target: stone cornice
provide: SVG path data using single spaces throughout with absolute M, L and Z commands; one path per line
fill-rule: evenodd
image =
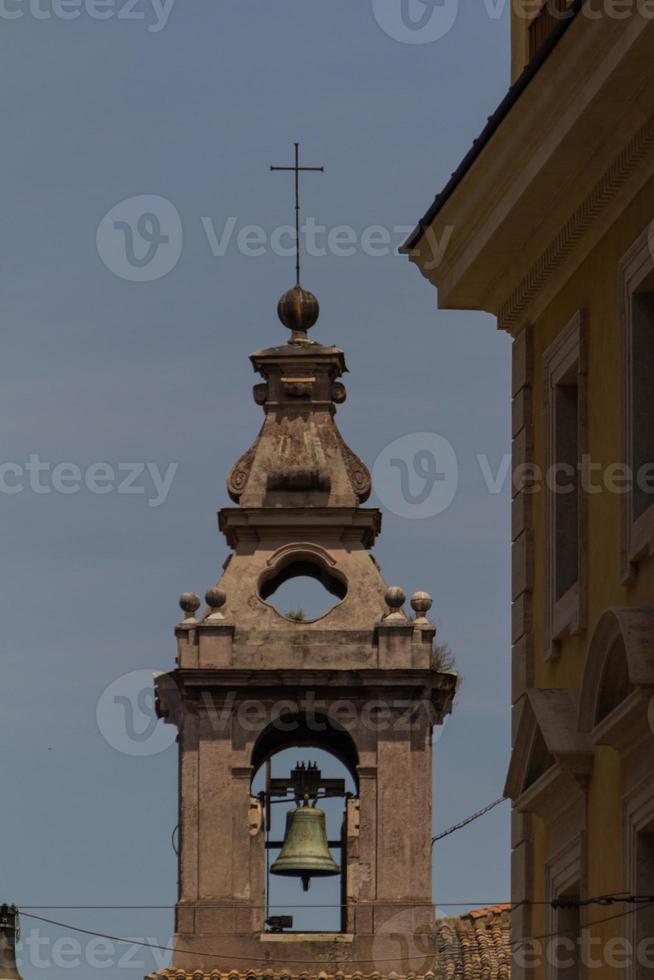
M 425 691 L 443 692 L 446 697 L 454 696 L 458 681 L 458 674 L 414 668 L 344 670 L 324 669 L 276 670 L 268 668 L 257 669 L 209 669 L 193 668 L 174 671 L 170 676 L 188 689 L 197 688 L 214 688 L 234 691 L 240 688 L 247 693 L 254 689 L 283 690 L 328 689 L 333 692 L 342 689 L 352 699 L 366 694 L 371 690 L 409 691 L 418 699 L 424 696 Z
M 344 535 L 350 533 L 361 539 L 366 547 L 371 547 L 380 531 L 382 518 L 379 508 L 349 507 L 307 507 L 285 508 L 263 507 L 259 508 L 225 507 L 218 514 L 219 530 L 223 532 L 230 547 L 236 547 L 239 540 L 250 537 L 257 541 L 262 533 L 271 529 L 279 533 L 281 529 L 294 529 L 318 530 L 341 529 Z
M 646 122 L 608 168 L 589 193 L 571 215 L 507 300 L 498 311 L 499 327 L 510 332 L 523 324 L 525 313 L 530 309 L 547 283 L 559 273 L 595 223 L 602 227 L 601 220 L 603 215 L 611 213 L 611 205 L 634 177 L 638 180 L 639 169 L 650 157 L 654 144 L 654 114 Z M 651 171 L 651 166 L 647 166 L 647 176 Z
M 512 109 L 465 178 L 437 216 L 411 258 L 438 289 L 441 308 L 483 309 L 499 317 L 501 327 L 513 331 L 535 317 L 651 174 L 651 150 L 654 145 L 654 63 L 651 58 L 654 22 L 638 16 L 618 21 L 605 17 L 595 20 L 580 15 Z M 435 244 L 448 242 L 439 261 L 434 262 Z

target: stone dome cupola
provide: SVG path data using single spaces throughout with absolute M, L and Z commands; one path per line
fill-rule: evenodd
M 317 306 L 317 300 L 299 286 L 280 299 L 286 325 L 294 331 L 290 344 L 259 350 L 250 356 L 254 369 L 264 380 L 253 388 L 255 401 L 263 407 L 265 419 L 257 439 L 232 468 L 226 485 L 231 499 L 242 507 L 356 507 L 369 497 L 371 488 L 370 474 L 365 465 L 346 444 L 334 420 L 337 405 L 345 401 L 347 391 L 339 379 L 347 370 L 343 353 L 339 348 L 308 341 L 306 332 Z M 286 298 L 299 289 L 304 297 Z

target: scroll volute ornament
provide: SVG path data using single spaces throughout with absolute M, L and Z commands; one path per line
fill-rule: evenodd
M 266 403 L 268 396 L 268 383 L 260 383 L 253 386 L 253 395 L 255 403 L 259 405 L 263 405 Z
M 234 465 L 231 470 L 227 482 L 227 488 L 229 496 L 235 503 L 239 502 L 240 498 L 244 491 L 248 481 L 255 456 L 256 448 L 256 442 L 240 458 Z
M 341 452 L 352 488 L 360 503 L 365 502 L 370 495 L 372 487 L 370 473 L 366 466 L 345 442 L 338 429 L 337 433 L 341 448 Z
M 347 393 L 344 383 L 339 382 L 333 382 L 331 389 L 331 397 L 334 403 L 341 404 L 346 401 Z

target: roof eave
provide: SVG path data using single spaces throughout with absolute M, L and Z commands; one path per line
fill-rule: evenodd
M 426 230 L 433 222 L 448 200 L 463 180 L 521 96 L 566 32 L 587 0 L 575 0 L 570 8 L 566 19 L 562 19 L 538 53 L 528 64 L 490 117 L 481 133 L 456 169 L 443 189 L 436 197 L 433 202 L 399 250 L 401 254 L 409 254 L 418 246 L 424 235 Z

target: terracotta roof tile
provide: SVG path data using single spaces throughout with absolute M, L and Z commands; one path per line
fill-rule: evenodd
M 436 955 L 432 971 L 422 975 L 406 974 L 406 980 L 511 980 L 511 947 L 510 904 L 501 904 L 471 911 L 461 916 L 436 919 L 434 932 Z M 291 975 L 285 972 L 277 974 L 265 973 L 259 970 L 195 972 L 171 969 L 152 974 L 148 980 L 287 980 Z M 350 974 L 340 973 L 320 973 L 320 980 L 384 980 L 382 975 L 374 971 L 368 973 L 355 971 Z M 292 975 L 303 980 L 318 980 L 305 972 Z

